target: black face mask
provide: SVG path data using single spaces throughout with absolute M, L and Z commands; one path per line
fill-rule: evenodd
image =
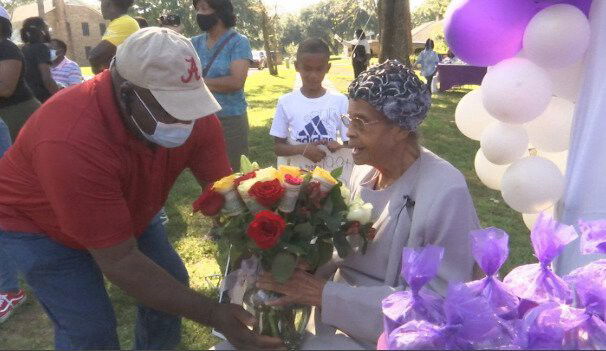
M 217 15 L 216 14 L 212 14 L 208 15 L 197 14 L 196 20 L 199 27 L 202 31 L 207 32 L 211 29 L 217 24 L 219 19 Z

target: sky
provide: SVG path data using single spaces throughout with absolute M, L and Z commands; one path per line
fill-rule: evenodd
M 323 0 L 264 0 L 265 3 L 274 5 L 274 7 L 277 2 L 278 6 L 278 12 L 282 14 L 285 13 L 295 13 L 307 7 L 315 4 Z M 411 0 L 410 3 L 413 10 L 417 7 L 422 4 L 424 0 Z

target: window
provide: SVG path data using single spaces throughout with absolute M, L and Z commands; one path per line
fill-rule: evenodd
M 90 36 L 89 24 L 87 22 L 83 22 L 82 25 L 82 30 L 83 36 Z
M 92 49 L 90 46 L 86 46 L 85 49 L 86 58 L 88 59 L 90 55 L 90 53 Z
M 100 23 L 99 26 L 101 36 L 103 36 L 105 34 L 106 28 L 106 24 L 104 23 Z

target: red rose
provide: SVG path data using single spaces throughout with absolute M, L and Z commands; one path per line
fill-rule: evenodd
M 213 190 L 212 185 L 209 185 L 199 198 L 193 204 L 193 212 L 200 212 L 204 215 L 209 217 L 216 216 L 223 208 L 225 203 L 225 199 L 223 195 Z
M 249 191 L 249 195 L 255 198 L 258 203 L 263 206 L 269 208 L 276 204 L 282 197 L 284 193 L 284 189 L 281 184 L 279 180 L 275 179 L 276 180 L 265 182 L 257 182 L 251 187 Z
M 276 245 L 283 234 L 286 226 L 286 223 L 282 217 L 271 211 L 265 210 L 256 214 L 254 220 L 248 225 L 247 234 L 255 243 L 259 248 L 265 250 L 270 249 Z
M 237 187 L 243 182 L 247 180 L 252 179 L 256 177 L 256 172 L 253 171 L 235 179 L 234 182 L 235 187 Z

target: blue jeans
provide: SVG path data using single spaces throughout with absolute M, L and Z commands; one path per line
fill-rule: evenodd
M 0 247 L 0 292 L 4 293 L 7 292 L 13 292 L 19 289 L 16 269 L 14 264 L 4 251 L 1 245 Z M 0 158 L 11 145 L 11 139 L 9 129 L 0 117 Z
M 117 324 L 113 308 L 104 284 L 103 275 L 89 252 L 66 247 L 43 235 L 23 233 L 8 233 L 0 230 L 0 244 L 15 261 L 18 269 L 22 272 L 54 324 L 55 332 L 55 348 L 63 350 L 90 349 L 120 349 L 116 329 Z M 173 349 L 179 344 L 181 336 L 181 317 L 174 316 L 139 305 L 135 329 L 135 348 L 139 350 L 152 349 Z M 169 242 L 159 216 L 156 216 L 144 233 L 137 241 L 140 251 L 182 283 L 188 284 L 188 273 L 182 261 Z
M 0 157 L 2 157 L 4 153 L 8 150 L 12 143 L 10 133 L 8 127 L 0 117 Z

